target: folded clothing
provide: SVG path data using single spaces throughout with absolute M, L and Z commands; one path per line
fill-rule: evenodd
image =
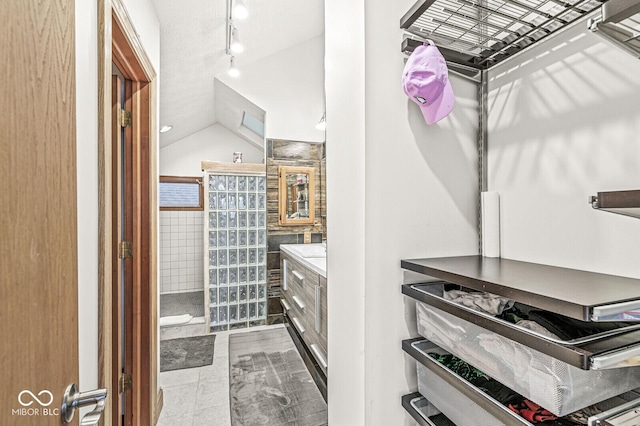
M 517 404 L 509 404 L 508 408 L 516 413 L 520 414 L 524 418 L 529 421 L 536 423 L 552 420 L 555 420 L 557 417 L 552 413 L 529 400 L 526 399 Z
M 546 426 L 578 426 L 580 423 L 564 418 L 558 418 L 548 411 L 497 381 L 471 365 L 451 354 L 445 354 L 443 355 L 431 352 L 427 354 L 498 402 L 506 406 L 526 419 L 534 423 L 540 423 Z
M 533 321 L 544 328 L 549 332 L 563 340 L 571 340 L 615 329 L 629 325 L 628 323 L 620 322 L 591 322 L 581 321 L 552 312 L 545 311 L 526 305 L 516 302 L 510 307 L 502 312 L 499 317 L 512 323 L 516 324 L 523 320 L 528 320 Z
M 449 354 L 445 354 L 443 355 L 435 353 L 429 353 L 430 356 L 440 363 L 447 367 L 447 368 L 466 380 L 472 382 L 479 377 L 483 377 L 487 378 L 486 374 L 453 355 Z
M 496 380 L 486 377 L 480 377 L 472 382 L 473 385 L 496 400 L 504 405 L 517 404 L 525 398 Z
M 559 337 L 546 329 L 539 324 L 534 321 L 528 320 L 520 320 L 515 324 L 522 327 L 539 333 L 550 338 L 559 339 Z
M 475 310 L 493 315 L 500 315 L 503 311 L 512 307 L 515 301 L 490 293 L 484 292 L 468 292 L 461 290 L 450 290 L 443 293 L 443 297 L 447 300 L 457 303 Z

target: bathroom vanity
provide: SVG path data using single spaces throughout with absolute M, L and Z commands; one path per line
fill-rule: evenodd
M 323 242 L 316 244 L 291 244 L 280 246 L 281 278 L 281 302 L 284 312 L 308 348 L 326 377 L 328 368 L 327 359 L 327 294 L 328 290 L 326 276 L 326 246 Z

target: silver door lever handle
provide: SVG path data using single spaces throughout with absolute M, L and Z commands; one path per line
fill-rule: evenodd
M 106 401 L 106 398 L 97 402 L 96 407 L 90 412 L 84 415 L 81 421 L 81 426 L 98 426 L 99 421 L 104 410 Z
M 84 392 L 79 392 L 76 384 L 72 384 L 67 387 L 64 395 L 61 410 L 62 419 L 65 424 L 70 423 L 74 416 L 76 409 L 82 407 L 95 404 L 94 410 L 86 414 L 81 421 L 81 426 L 95 426 L 97 425 L 105 406 L 108 389 L 100 389 Z

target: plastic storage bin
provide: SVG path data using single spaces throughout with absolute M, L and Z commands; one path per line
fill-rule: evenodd
M 582 370 L 495 333 L 429 305 L 420 302 L 416 304 L 418 332 L 424 337 L 471 364 L 512 389 L 557 415 L 562 416 L 633 389 L 640 386 L 640 368 L 636 367 L 605 370 Z M 444 412 L 436 400 L 437 395 L 429 395 L 422 393 Z M 457 424 L 472 424 L 463 422 Z
M 503 422 L 489 413 L 481 406 L 472 401 L 459 391 L 426 367 L 418 363 L 417 366 L 418 388 L 419 392 L 424 396 L 436 407 L 448 416 L 447 417 L 457 425 L 464 425 L 468 426 L 472 425 L 495 426 L 507 425 L 507 423 Z M 518 424 L 525 425 L 531 424 L 523 419 L 519 422 L 514 419 L 514 423 L 508 425 Z

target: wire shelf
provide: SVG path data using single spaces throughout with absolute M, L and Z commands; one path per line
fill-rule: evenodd
M 414 36 L 422 40 L 431 39 L 437 44 L 447 61 L 480 70 L 485 70 L 532 45 L 538 41 L 583 17 L 601 6 L 603 2 L 596 0 L 419 0 L 401 20 L 401 27 Z M 403 51 L 410 52 L 416 43 L 403 43 Z
M 601 15 L 589 21 L 589 27 L 593 33 L 599 34 L 608 39 L 637 58 L 640 58 L 640 0 L 611 0 L 602 7 Z

